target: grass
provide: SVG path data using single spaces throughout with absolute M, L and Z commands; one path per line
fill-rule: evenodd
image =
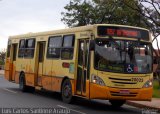
M 158 81 L 154 81 L 153 84 L 154 89 L 153 90 L 153 98 L 160 98 L 160 87 Z

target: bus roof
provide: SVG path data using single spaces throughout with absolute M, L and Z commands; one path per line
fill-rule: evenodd
M 52 35 L 57 34 L 61 34 L 70 33 L 84 31 L 90 31 L 97 27 L 98 26 L 122 26 L 131 28 L 135 28 L 149 31 L 149 30 L 144 28 L 131 26 L 125 25 L 111 24 L 96 24 L 92 25 L 89 25 L 76 27 L 63 29 L 57 30 L 48 31 L 42 32 L 32 33 L 32 32 L 25 34 L 17 35 L 8 37 L 10 38 L 8 39 L 13 38 L 14 40 L 14 38 L 18 39 L 16 38 L 25 38 L 39 36 Z

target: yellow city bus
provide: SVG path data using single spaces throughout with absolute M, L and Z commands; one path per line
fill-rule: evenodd
M 24 35 L 11 36 L 8 41 L 8 45 L 6 57 L 5 72 L 5 78 L 10 81 L 17 83 L 22 91 L 28 91 L 26 90 L 34 91 L 35 89 L 53 91 L 61 93 L 63 102 L 69 103 L 73 100 L 73 96 L 77 96 L 89 99 L 102 99 L 109 100 L 112 105 L 118 107 L 124 104 L 126 100 L 151 100 L 152 96 L 152 82 L 153 78 L 152 65 L 152 52 L 151 35 L 148 29 L 123 25 L 107 24 L 96 24 L 92 25 L 78 27 L 59 30 L 45 32 L 22 34 Z

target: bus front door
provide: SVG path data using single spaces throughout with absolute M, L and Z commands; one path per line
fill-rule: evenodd
M 37 79 L 38 79 L 37 85 L 40 86 L 42 86 L 42 78 L 41 78 L 43 75 L 43 64 L 44 60 L 45 48 L 46 42 L 38 42 L 38 48 L 39 46 L 38 51 L 38 75 Z
M 86 41 L 86 39 L 84 40 L 79 40 L 78 43 L 78 60 L 77 71 L 76 86 L 76 94 L 83 96 L 87 96 L 86 92 L 87 94 L 89 90 L 85 89 L 88 88 L 88 89 L 90 88 L 86 86 L 90 86 L 89 85 L 85 83 L 90 81 L 89 80 L 87 77 L 88 72 L 87 74 L 88 69 L 87 71 L 87 67 L 88 61 L 87 63 L 88 59 L 88 46 L 89 42 L 88 44 L 88 38 Z
M 12 49 L 11 50 L 12 54 L 11 63 L 12 61 L 12 65 L 11 76 L 12 74 L 11 79 L 13 81 L 15 81 L 16 67 L 16 63 L 17 49 L 17 45 L 19 44 L 12 44 Z

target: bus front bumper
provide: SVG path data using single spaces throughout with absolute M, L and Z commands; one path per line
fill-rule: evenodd
M 93 83 L 90 83 L 90 99 L 106 99 L 110 100 L 108 99 L 123 100 L 136 100 L 151 101 L 152 95 L 152 87 L 148 88 L 132 89 L 118 88 L 114 88 L 105 86 L 101 86 Z

